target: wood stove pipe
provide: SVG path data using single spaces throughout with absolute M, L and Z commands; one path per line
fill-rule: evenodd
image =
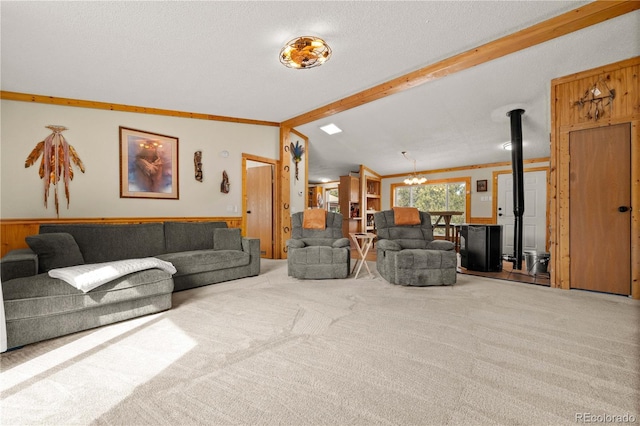
M 525 208 L 524 203 L 523 151 L 522 146 L 522 125 L 521 116 L 525 111 L 522 109 L 514 109 L 506 114 L 510 117 L 511 133 L 511 146 L 512 162 L 513 184 L 513 200 L 514 218 L 515 222 L 514 227 L 514 251 L 513 256 L 506 259 L 514 263 L 514 269 L 518 270 L 522 269 L 523 253 L 522 241 L 523 237 L 523 227 L 522 220 Z

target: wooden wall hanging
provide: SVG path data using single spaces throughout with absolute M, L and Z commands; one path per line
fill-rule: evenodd
M 194 154 L 195 181 L 201 182 L 203 181 L 202 162 L 202 151 L 196 151 Z
M 225 170 L 222 173 L 223 180 L 222 178 L 221 187 L 221 192 L 226 194 L 229 193 L 230 188 L 230 184 L 228 175 Z
M 615 97 L 615 89 L 609 89 L 604 79 L 600 78 L 592 86 L 588 88 L 580 99 L 574 103 L 574 106 L 578 106 L 580 108 L 585 108 L 585 118 L 597 121 L 604 116 L 606 107 L 608 106 L 610 115 L 612 110 L 613 100 Z

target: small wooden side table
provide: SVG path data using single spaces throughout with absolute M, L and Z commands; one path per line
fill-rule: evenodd
M 363 264 L 369 273 L 370 277 L 374 277 L 370 270 L 366 262 L 366 257 L 377 235 L 373 233 L 349 233 L 350 237 L 354 242 L 360 257 L 355 263 L 351 272 L 352 273 L 355 271 L 354 279 L 357 279 L 359 273 L 361 269 Z

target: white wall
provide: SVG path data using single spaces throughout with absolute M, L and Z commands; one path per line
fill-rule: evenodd
M 493 184 L 492 180 L 494 171 L 511 171 L 511 165 L 505 165 L 507 166 L 474 168 L 446 172 L 434 173 L 420 172 L 429 180 L 446 179 L 460 177 L 471 177 L 471 187 L 466 189 L 471 192 L 471 217 L 485 218 L 492 217 L 493 194 Z M 382 209 L 389 209 L 391 201 L 391 184 L 401 183 L 405 177 L 395 177 L 382 179 Z M 476 192 L 476 182 L 479 180 L 487 180 L 487 192 Z M 525 164 L 524 169 L 535 167 L 548 167 L 550 162 L 546 161 L 545 162 Z
M 39 161 L 33 166 L 25 168 L 25 160 L 36 144 L 52 132 L 45 125 L 62 125 L 68 128 L 63 134 L 68 142 L 74 146 L 86 169 L 84 174 L 74 168 L 75 177 L 70 184 L 70 203 L 67 209 L 63 183 L 59 183 L 60 218 L 137 217 L 176 217 L 241 216 L 241 156 L 242 152 L 273 159 L 279 159 L 279 127 L 265 126 L 173 117 L 2 100 L 0 115 L 2 125 L 0 135 L 0 217 L 5 218 L 56 218 L 53 200 L 53 188 L 51 188 L 48 209 L 43 206 L 44 185 L 38 174 Z M 119 126 L 162 134 L 179 138 L 179 200 L 163 200 L 120 198 L 119 181 Z M 203 183 L 194 179 L 193 153 L 202 149 Z M 231 186 L 228 195 L 220 192 L 223 169 L 227 172 Z M 219 155 L 224 149 L 229 155 L 226 159 Z

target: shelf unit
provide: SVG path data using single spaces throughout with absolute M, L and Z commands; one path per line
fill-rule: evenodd
M 363 231 L 375 233 L 375 230 L 373 214 L 381 210 L 381 179 L 371 176 L 365 176 L 365 181 L 363 187 L 363 197 L 364 211 L 362 215 L 363 227 L 364 225 Z
M 323 203 L 323 199 L 324 193 L 323 188 L 319 186 L 313 186 L 308 188 L 308 207 L 311 208 L 320 207 L 324 207 L 324 205 L 320 206 L 318 202 L 319 198 Z
M 344 237 L 348 237 L 349 233 L 354 233 L 361 232 L 361 224 L 362 220 L 360 212 L 360 180 L 358 177 L 350 176 L 340 176 L 339 193 L 339 199 L 340 211 L 343 217 L 343 222 L 342 231 Z

